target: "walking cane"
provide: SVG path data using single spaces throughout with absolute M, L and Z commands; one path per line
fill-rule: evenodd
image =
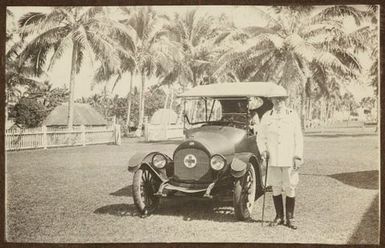
M 265 202 L 265 198 L 267 185 L 267 181 L 268 165 L 268 158 L 266 157 L 265 159 L 266 163 L 266 167 L 265 182 L 264 186 L 265 186 L 264 190 L 263 199 L 262 216 L 262 220 L 261 224 L 263 227 L 264 218 L 264 214 Z

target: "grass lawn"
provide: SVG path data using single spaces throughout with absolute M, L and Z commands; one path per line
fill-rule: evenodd
M 132 185 L 132 175 L 127 170 L 127 161 L 137 151 L 164 151 L 170 154 L 176 146 L 173 142 L 159 143 L 124 142 L 121 146 L 107 145 L 13 152 L 7 152 L 6 179 L 6 240 L 12 242 L 252 242 L 349 244 L 378 243 L 379 219 L 378 206 L 379 196 L 379 160 L 378 136 L 368 135 L 354 136 L 318 135 L 305 137 L 305 150 L 306 162 L 301 170 L 300 183 L 297 190 L 296 219 L 300 228 L 294 231 L 282 226 L 275 228 L 260 225 L 261 215 L 262 197 L 256 202 L 251 221 L 243 222 L 236 221 L 231 206 L 223 206 L 211 201 L 187 198 L 162 200 L 160 208 L 156 214 L 146 218 L 139 217 L 133 204 L 131 189 Z M 270 192 L 266 197 L 265 221 L 275 217 Z

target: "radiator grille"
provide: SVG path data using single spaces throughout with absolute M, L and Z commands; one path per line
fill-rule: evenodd
M 174 159 L 174 180 L 180 180 L 188 182 L 195 182 L 199 183 L 210 182 L 212 181 L 212 172 L 210 168 L 209 161 L 209 155 L 205 152 L 201 150 L 197 149 L 192 149 L 184 149 L 180 150 L 175 154 Z M 184 164 L 184 157 L 189 154 L 193 154 L 197 159 L 197 165 L 192 168 L 187 168 Z

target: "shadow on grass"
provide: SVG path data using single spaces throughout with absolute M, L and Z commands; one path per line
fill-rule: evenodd
M 201 220 L 208 220 L 218 222 L 236 222 L 236 220 L 233 209 L 229 203 L 219 202 L 210 200 L 191 197 L 174 197 L 170 198 L 162 198 L 159 207 L 152 215 L 155 216 L 177 216 L 182 217 L 184 221 Z M 113 204 L 98 208 L 93 212 L 96 214 L 106 214 L 121 217 L 127 216 L 146 217 L 141 215 L 134 204 Z M 260 222 L 259 220 L 254 222 Z
M 94 211 L 95 214 L 107 214 L 115 216 L 123 217 L 124 216 L 140 216 L 134 204 L 114 204 L 105 206 L 99 208 Z
M 162 199 L 160 207 L 153 215 L 178 216 L 182 217 L 184 221 L 201 220 L 207 220 L 217 222 L 236 222 L 236 220 L 232 206 L 232 204 L 228 202 L 220 202 L 212 200 L 200 198 L 188 197 L 175 197 Z
M 123 196 L 130 197 L 134 196 L 132 194 L 132 185 L 128 185 L 130 186 L 127 186 L 116 191 L 112 193 L 110 193 L 110 195 L 115 196 Z
M 360 222 L 357 226 L 353 234 L 349 240 L 347 244 L 378 244 L 379 240 L 379 195 L 377 194 L 375 198 L 372 202 L 371 205 L 363 216 Z
M 378 190 L 379 188 L 378 182 L 379 180 L 379 171 L 377 170 L 371 170 L 369 171 L 362 171 L 347 173 L 343 173 L 328 175 L 331 177 L 347 185 L 362 189 L 367 189 Z

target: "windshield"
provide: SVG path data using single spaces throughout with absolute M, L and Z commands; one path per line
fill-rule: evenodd
M 200 125 L 206 124 L 225 125 L 231 123 L 237 123 L 242 124 L 246 123 L 248 110 L 247 107 L 247 99 L 214 99 L 199 98 L 193 99 L 186 100 L 185 105 L 185 124 L 186 128 L 199 126 Z
M 198 99 L 186 100 L 185 105 L 185 116 L 191 124 L 196 123 L 203 123 L 211 121 L 217 121 L 221 119 L 222 115 L 222 107 L 219 101 L 217 101 L 213 99 L 204 99 L 200 98 Z

